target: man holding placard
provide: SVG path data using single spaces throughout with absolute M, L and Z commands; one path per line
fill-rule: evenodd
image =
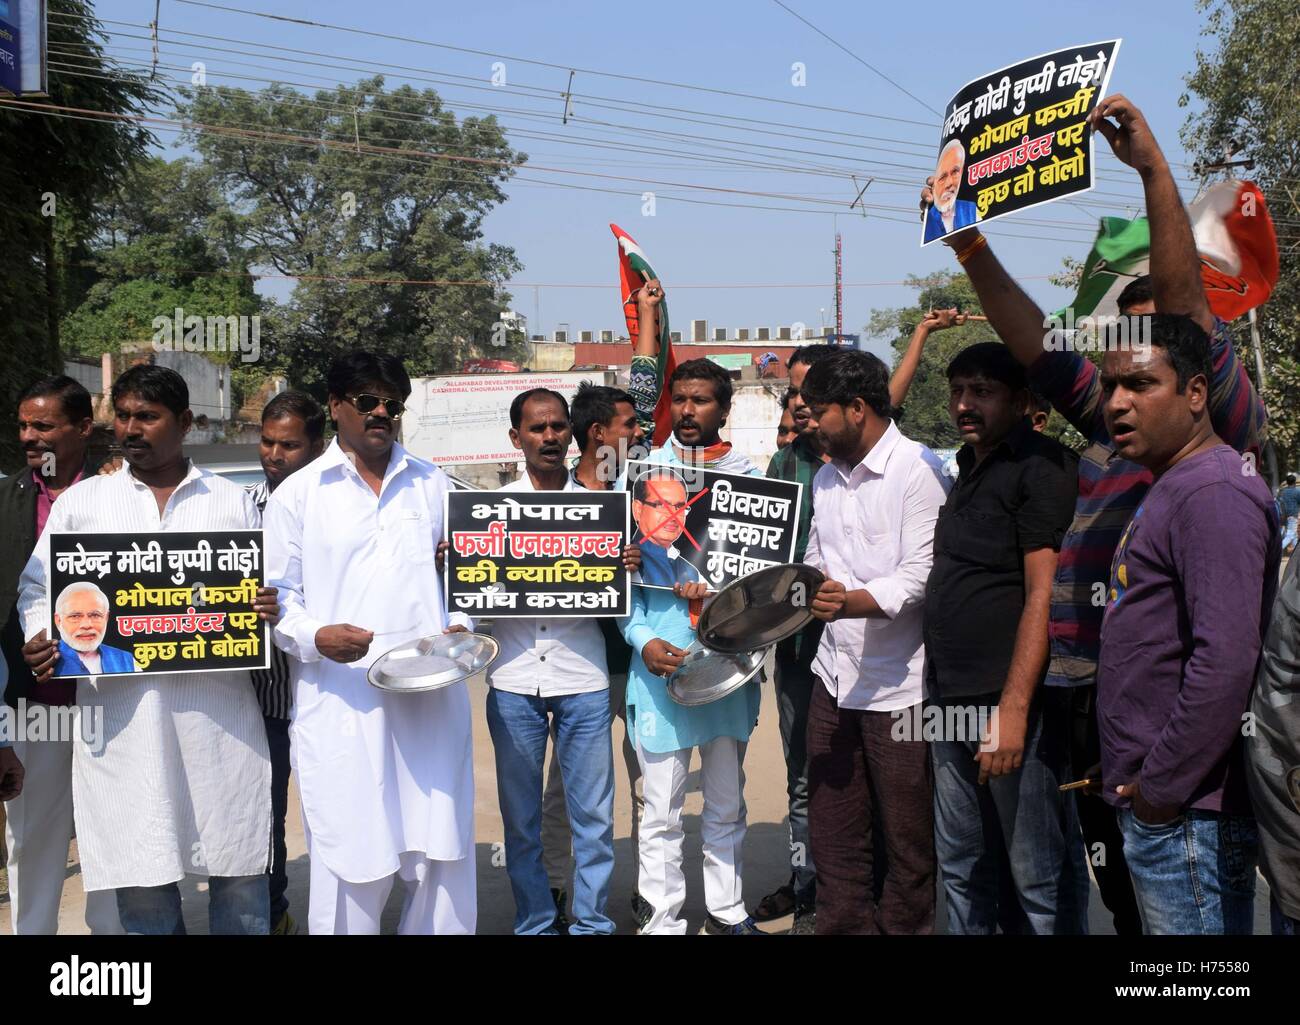
M 742 765 L 745 748 L 757 718 L 760 690 L 753 680 L 716 702 L 689 707 L 676 704 L 668 695 L 665 680 L 679 665 L 695 633 L 690 605 L 708 591 L 704 583 L 679 583 L 671 590 L 640 586 L 633 588 L 633 610 L 622 629 L 634 652 L 628 680 L 627 713 L 643 775 L 644 808 L 639 839 L 639 892 L 653 909 L 641 933 L 685 934 L 687 924 L 678 917 L 686 895 L 682 866 L 682 816 L 691 749 L 700 748 L 704 797 L 702 820 L 705 899 L 708 910 L 706 932 L 723 935 L 760 935 L 744 907 L 741 876 L 743 843 L 746 827 Z M 679 365 L 669 381 L 674 436 L 651 454 L 648 461 L 680 468 L 704 468 L 732 473 L 758 475 L 758 469 L 719 438 L 730 407 L 732 386 L 725 369 L 699 358 Z
M 394 439 L 412 385 L 400 359 L 357 350 L 336 358 L 328 370 L 329 412 L 339 431 L 323 455 L 284 481 L 271 496 L 264 513 L 270 582 L 280 589 L 285 611 L 274 638 L 296 661 L 292 737 L 293 768 L 299 784 L 311 871 L 308 922 L 311 934 L 378 934 L 382 910 L 399 874 L 408 887 L 399 929 L 401 934 L 474 933 L 476 922 L 476 883 L 473 857 L 473 780 L 469 699 L 464 681 L 424 693 L 395 694 L 369 685 L 366 669 L 379 657 L 401 643 L 469 627 L 467 616 L 447 617 L 435 568 L 435 550 L 442 537 L 444 497 L 451 487 L 441 469 L 411 455 Z
M 270 767 L 264 726 L 246 670 L 223 672 L 147 673 L 81 679 L 76 696 L 82 715 L 100 715 L 102 751 L 81 737 L 74 744 L 75 817 L 85 890 L 115 890 L 122 926 L 128 933 L 183 934 L 179 880 L 189 873 L 208 877 L 210 929 L 213 933 L 264 934 L 268 931 L 267 859 L 271 824 Z M 260 518 L 243 489 L 191 464 L 181 448 L 192 421 L 185 381 L 171 369 L 141 364 L 126 371 L 113 386 L 114 428 L 130 470 L 81 481 L 60 498 L 22 576 L 19 609 L 28 641 L 22 651 L 38 682 L 52 678 L 61 660 L 58 644 L 48 638 L 51 535 L 62 533 L 256 530 Z M 279 613 L 273 590 L 261 588 L 253 605 L 260 619 L 273 619 Z

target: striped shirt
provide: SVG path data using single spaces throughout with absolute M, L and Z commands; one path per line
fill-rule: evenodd
M 1046 351 L 1029 369 L 1030 382 L 1089 442 L 1079 461 L 1079 486 L 1074 518 L 1060 549 L 1052 593 L 1049 628 L 1050 658 L 1047 686 L 1079 686 L 1095 684 L 1101 629 L 1112 559 L 1126 525 L 1151 486 L 1152 474 L 1145 468 L 1116 455 L 1103 418 L 1104 398 L 1097 366 L 1075 351 Z M 1265 410 L 1233 348 L 1226 324 L 1216 318 L 1211 336 L 1212 377 L 1210 410 L 1213 427 L 1220 438 L 1241 452 L 1259 451 L 1259 435 L 1266 417 Z
M 264 718 L 287 720 L 291 717 L 293 696 L 290 657 L 273 643 L 270 654 L 270 665 L 268 669 L 251 671 L 254 687 Z M 271 492 L 265 478 L 256 484 L 245 486 L 259 513 L 263 513 Z
M 80 716 L 92 716 L 99 729 L 88 743 L 79 730 L 72 756 L 73 811 L 86 891 L 172 884 L 187 875 L 228 876 L 259 875 L 267 870 L 271 829 L 270 764 L 265 727 L 246 671 L 154 673 L 77 680 L 77 700 Z M 48 524 L 22 574 L 18 607 L 26 639 L 50 627 L 47 587 L 51 533 L 119 532 L 146 535 L 164 532 L 258 529 L 260 517 L 244 489 L 192 464 L 160 515 L 154 493 L 127 468 L 112 475 L 87 478 L 66 490 L 54 505 Z

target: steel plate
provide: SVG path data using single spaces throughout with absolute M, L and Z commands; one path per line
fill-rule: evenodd
M 425 692 L 445 687 L 464 680 L 489 667 L 499 655 L 499 645 L 491 636 L 474 633 L 459 632 L 450 634 L 439 634 L 404 643 L 381 656 L 370 667 L 366 676 L 373 687 L 392 692 Z
M 740 653 L 767 647 L 795 634 L 812 619 L 811 600 L 826 578 L 819 570 L 802 562 L 768 567 L 734 581 L 722 589 L 702 610 L 696 633 L 705 647 L 721 653 Z
M 691 644 L 680 667 L 667 678 L 667 691 L 670 698 L 679 704 L 690 706 L 706 704 L 721 699 L 745 684 L 759 672 L 767 653 L 766 649 L 736 654 L 722 653 L 706 649 L 698 639 Z

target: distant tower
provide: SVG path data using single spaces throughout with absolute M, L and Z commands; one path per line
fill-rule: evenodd
M 842 243 L 841 234 L 837 232 L 835 238 L 835 299 L 836 321 L 836 345 L 840 344 L 843 336 L 842 274 Z

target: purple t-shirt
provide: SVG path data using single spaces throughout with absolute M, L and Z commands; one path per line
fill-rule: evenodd
M 1145 799 L 1153 805 L 1248 814 L 1243 758 L 1243 725 L 1277 577 L 1280 554 L 1277 513 L 1267 485 L 1232 447 L 1221 445 L 1176 464 L 1155 481 L 1125 530 L 1112 564 L 1110 592 L 1103 621 L 1098 677 L 1098 709 L 1105 800 L 1121 807 L 1130 802 L 1114 793 L 1116 785 L 1138 781 Z

